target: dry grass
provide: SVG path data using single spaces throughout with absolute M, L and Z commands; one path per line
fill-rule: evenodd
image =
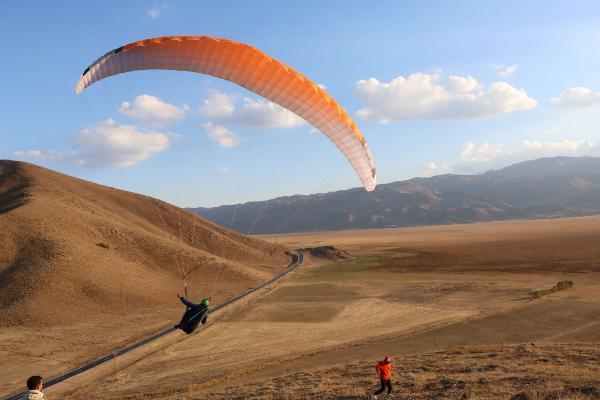
M 341 247 L 359 257 L 347 261 L 317 266 L 304 266 L 280 286 L 203 331 L 119 371 L 118 383 L 98 373 L 71 380 L 71 387 L 59 386 L 49 389 L 51 398 L 244 399 L 362 399 L 376 384 L 372 363 L 387 352 L 395 356 L 397 370 L 395 383 L 401 398 L 433 399 L 438 398 L 509 399 L 522 392 L 532 399 L 590 398 L 587 387 L 597 390 L 599 329 L 600 325 L 599 218 L 551 220 L 320 234 L 318 241 L 311 235 L 278 238 L 292 247 L 313 246 L 316 241 Z M 575 280 L 577 285 L 530 303 L 527 295 L 530 291 L 551 286 L 562 280 Z
M 266 280 L 285 268 L 290 260 L 284 247 L 247 237 L 225 229 L 159 200 L 77 179 L 26 163 L 0 160 L 0 374 L 0 394 L 17 390 L 29 375 L 54 375 L 95 357 L 102 355 L 175 322 L 180 318 L 182 307 L 175 295 L 183 290 L 183 278 L 187 273 L 193 301 L 203 295 L 210 295 L 216 304 Z
M 555 399 L 578 400 L 600 398 L 600 347 L 592 345 L 580 344 L 538 346 L 529 344 L 510 346 L 475 348 L 462 348 L 420 355 L 395 357 L 393 378 L 394 390 L 397 399 L 457 399 L 486 400 L 495 399 L 548 400 Z M 275 400 L 314 399 L 363 399 L 377 387 L 377 378 L 373 370 L 373 363 L 362 362 L 345 365 L 340 365 L 324 370 L 297 373 L 257 384 L 230 388 L 226 391 L 213 391 L 207 395 L 195 395 L 193 386 L 188 388 L 187 395 L 189 399 L 271 399 Z
M 380 229 L 376 230 L 347 231 L 282 235 L 276 237 L 264 236 L 267 240 L 295 247 L 322 244 L 333 245 L 342 250 L 348 250 L 353 254 L 372 254 L 376 252 L 386 258 L 384 268 L 398 272 L 446 271 L 451 272 L 483 271 L 516 272 L 581 272 L 600 271 L 600 245 L 600 217 L 590 217 L 521 221 L 511 221 L 424 227 Z

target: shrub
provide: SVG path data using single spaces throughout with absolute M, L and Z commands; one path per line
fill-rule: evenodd
M 536 299 L 549 294 L 554 293 L 558 291 L 567 289 L 573 286 L 575 282 L 568 280 L 562 280 L 564 281 L 559 281 L 556 285 L 549 289 L 540 290 L 538 291 L 534 291 L 530 292 L 530 296 L 532 299 Z

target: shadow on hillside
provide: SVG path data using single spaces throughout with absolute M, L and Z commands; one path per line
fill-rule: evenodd
M 26 199 L 28 195 L 26 191 L 29 185 L 28 181 L 17 178 L 18 169 L 16 163 L 7 163 L 5 164 L 0 164 L 0 215 L 8 212 L 20 207 L 26 203 Z

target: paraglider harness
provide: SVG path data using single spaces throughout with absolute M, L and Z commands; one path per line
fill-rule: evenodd
M 174 327 L 180 329 L 187 334 L 193 333 L 197 328 L 200 323 L 206 324 L 208 316 L 208 311 L 209 299 L 203 299 L 201 303 L 197 304 L 191 302 L 179 294 L 178 296 L 180 300 L 187 308 L 179 324 Z

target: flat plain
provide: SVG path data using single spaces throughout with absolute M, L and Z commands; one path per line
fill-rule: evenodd
M 207 327 L 188 337 L 180 334 L 161 348 L 110 372 L 95 371 L 47 390 L 54 398 L 275 399 L 337 398 L 365 399 L 378 381 L 372 366 L 387 353 L 393 357 L 396 398 L 549 399 L 588 399 L 600 397 L 600 218 L 596 217 L 481 223 L 477 224 L 302 234 L 260 238 L 295 249 L 330 245 L 352 256 L 347 259 L 330 260 L 309 257 L 305 266 L 268 292 L 212 320 Z M 571 288 L 532 300 L 529 292 L 550 288 L 563 279 L 575 282 Z

